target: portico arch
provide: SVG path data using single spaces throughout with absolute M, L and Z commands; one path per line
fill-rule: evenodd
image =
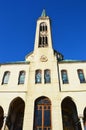
M 61 104 L 62 114 L 63 128 L 63 130 L 81 130 L 81 125 L 78 117 L 77 112 L 76 106 L 71 97 L 67 97 L 64 99 L 63 100 Z
M 86 106 L 83 113 L 83 121 L 85 129 L 86 129 Z
M 4 111 L 2 107 L 0 105 L 0 130 L 1 130 L 1 129 L 3 125 L 4 113 Z
M 9 130 L 23 130 L 23 124 L 24 112 L 25 104 L 23 100 L 19 97 L 18 97 L 14 99 L 13 99 L 11 103 L 10 104 L 8 114 L 6 125 L 7 125 Z

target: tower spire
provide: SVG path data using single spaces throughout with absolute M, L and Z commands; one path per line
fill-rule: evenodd
M 44 48 L 49 49 L 53 50 L 52 49 L 52 43 L 51 28 L 50 19 L 46 14 L 46 12 L 44 8 L 41 15 L 38 19 L 37 22 L 36 34 L 35 39 L 35 44 L 34 49 L 36 50 L 40 50 Z
M 44 8 L 41 15 L 41 17 L 46 17 L 46 15 L 47 17 L 46 12 Z

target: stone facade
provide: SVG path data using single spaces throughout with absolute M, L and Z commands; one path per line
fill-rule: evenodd
M 86 113 L 85 111 L 86 105 L 84 101 L 86 96 L 86 80 L 85 82 L 86 74 L 86 61 L 76 61 L 64 60 L 62 54 L 54 50 L 52 46 L 52 42 L 51 29 L 50 19 L 46 14 L 44 10 L 42 14 L 42 15 L 37 21 L 36 35 L 35 40 L 34 51 L 27 55 L 25 60 L 24 62 L 20 62 L 0 64 L 0 117 L 1 127 L 0 125 L 1 130 L 54 130 L 58 129 L 59 130 L 84 130 L 85 123 L 86 117 Z M 40 115 L 40 111 L 42 112 Z

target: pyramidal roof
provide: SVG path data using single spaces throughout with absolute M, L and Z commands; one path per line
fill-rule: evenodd
M 47 17 L 46 12 L 44 8 L 41 15 L 41 17 L 46 17 L 46 15 Z

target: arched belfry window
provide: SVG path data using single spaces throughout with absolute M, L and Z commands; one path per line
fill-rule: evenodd
M 39 39 L 39 47 L 47 47 L 48 45 L 48 38 L 45 34 L 45 36 L 40 36 Z
M 63 84 L 67 84 L 68 83 L 68 79 L 67 70 L 61 70 L 61 75 Z
M 8 84 L 9 79 L 10 75 L 10 72 L 8 71 L 7 70 L 4 74 L 2 82 L 2 84 Z
M 46 31 L 47 31 L 47 26 L 45 22 L 44 22 L 40 24 L 40 31 L 43 31 L 41 32 Z
M 42 81 L 42 71 L 39 69 L 35 71 L 35 83 L 41 83 Z
M 50 83 L 51 81 L 51 76 L 50 71 L 51 70 L 48 69 L 44 70 L 44 83 Z
M 50 100 L 46 97 L 40 97 L 42 98 L 38 98 L 35 102 L 34 113 L 34 126 L 33 130 L 51 130 L 51 104 Z
M 18 84 L 24 84 L 25 78 L 25 71 L 20 71 L 18 80 Z
M 40 25 L 40 30 L 39 39 L 39 43 L 38 47 L 47 47 L 48 45 L 48 41 L 47 28 L 47 24 L 44 22 L 43 21 Z
M 84 74 L 82 69 L 78 69 L 77 71 L 80 82 L 80 83 L 84 83 L 85 81 L 85 79 Z

